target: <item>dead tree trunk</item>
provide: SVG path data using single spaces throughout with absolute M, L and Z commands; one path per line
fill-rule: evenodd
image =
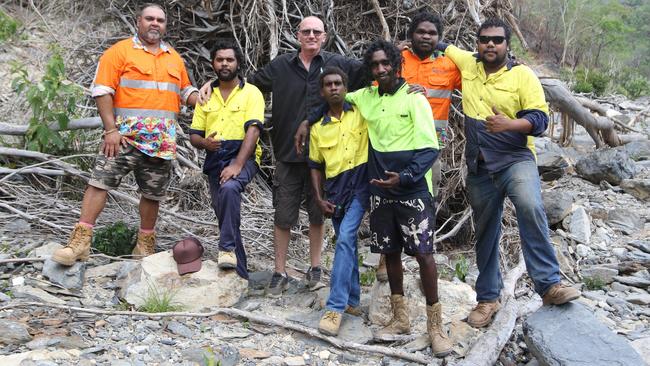
M 586 109 L 572 94 L 564 83 L 558 79 L 546 78 L 540 80 L 544 89 L 547 100 L 554 106 L 558 108 L 562 113 L 567 115 L 577 123 L 585 128 L 595 143 L 598 149 L 606 145 L 613 147 L 621 145 L 621 141 L 614 129 L 614 124 L 609 118 L 603 117 L 596 117 L 591 114 L 590 110 Z

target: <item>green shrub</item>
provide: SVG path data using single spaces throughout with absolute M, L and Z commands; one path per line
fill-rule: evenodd
M 376 269 L 372 268 L 367 268 L 365 272 L 360 273 L 360 284 L 363 286 L 371 286 L 376 280 Z
M 605 284 L 604 280 L 599 277 L 584 277 L 583 280 L 585 287 L 589 290 L 598 290 L 602 289 L 606 285 Z
M 16 20 L 9 16 L 4 12 L 0 9 L 0 42 L 4 42 L 14 36 L 17 32 L 19 27 L 20 27 L 20 23 Z
M 137 230 L 135 227 L 130 227 L 122 221 L 119 221 L 115 223 L 96 230 L 93 235 L 92 247 L 107 255 L 114 256 L 130 255 L 135 245 L 135 241 Z
M 592 93 L 594 92 L 594 88 L 592 84 L 586 81 L 577 81 L 573 87 L 573 91 L 577 93 Z
M 149 288 L 147 296 L 143 299 L 144 303 L 142 306 L 138 307 L 138 311 L 150 313 L 155 313 L 179 311 L 184 308 L 175 302 L 174 301 L 174 296 L 176 295 L 176 291 L 165 288 L 159 290 L 155 285 L 149 283 Z
M 75 136 L 72 132 L 65 135 L 51 128 L 52 124 L 60 129 L 65 129 L 70 121 L 76 114 L 76 105 L 83 95 L 80 87 L 66 79 L 63 59 L 58 48 L 56 46 L 51 48 L 53 53 L 46 66 L 45 73 L 40 82 L 30 81 L 28 72 L 24 66 L 17 62 L 12 63 L 12 72 L 15 76 L 11 85 L 18 95 L 24 94 L 31 111 L 28 129 L 25 136 L 28 149 L 51 153 L 64 152 L 71 144 Z
M 587 80 L 593 87 L 596 94 L 600 96 L 604 94 L 610 81 L 610 77 L 604 73 L 594 70 L 592 70 L 588 75 Z
M 626 91 L 626 95 L 632 98 L 637 98 L 644 95 L 650 95 L 650 82 L 647 78 L 640 75 L 635 75 L 624 81 L 623 86 L 624 90 Z
M 594 93 L 597 95 L 603 95 L 606 91 L 610 82 L 610 76 L 597 70 L 589 70 L 582 68 L 577 68 L 574 74 L 575 82 L 573 89 L 574 92 L 583 93 Z
M 455 266 L 455 271 L 454 273 L 456 277 L 460 280 L 464 282 L 467 275 L 469 271 L 469 262 L 465 256 L 464 255 L 460 255 L 459 259 L 456 261 Z

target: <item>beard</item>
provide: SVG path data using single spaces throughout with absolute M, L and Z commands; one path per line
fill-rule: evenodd
M 494 66 L 498 66 L 504 64 L 508 56 L 506 52 L 502 55 L 501 55 L 495 53 L 494 59 L 490 61 L 486 59 L 484 55 L 480 55 L 480 61 L 487 65 Z
M 231 81 L 235 79 L 237 76 L 237 71 L 223 70 L 221 70 L 217 72 L 217 73 L 219 80 L 227 81 Z

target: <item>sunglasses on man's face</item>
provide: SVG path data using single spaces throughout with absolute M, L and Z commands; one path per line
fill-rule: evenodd
M 325 31 L 314 29 L 303 29 L 299 31 L 301 35 L 306 37 L 313 33 L 314 36 L 317 37 L 321 36 L 324 32 Z
M 479 36 L 478 39 L 480 44 L 487 44 L 491 41 L 496 45 L 500 44 L 504 42 L 506 38 L 503 36 Z

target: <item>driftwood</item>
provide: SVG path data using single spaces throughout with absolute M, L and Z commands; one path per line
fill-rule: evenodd
M 520 256 L 519 263 L 516 267 L 509 271 L 504 280 L 504 286 L 501 299 L 503 305 L 486 331 L 473 345 L 463 360 L 457 366 L 490 366 L 495 364 L 503 348 L 510 337 L 519 314 L 519 306 L 518 302 L 514 297 L 514 290 L 518 279 L 522 276 L 525 271 L 525 264 L 522 256 Z
M 580 125 L 584 127 L 595 143 L 597 148 L 602 148 L 605 144 L 612 147 L 621 145 L 621 141 L 614 128 L 614 123 L 606 117 L 595 117 L 576 99 L 563 82 L 557 79 L 549 78 L 540 78 L 547 99 L 554 107 L 558 108 L 561 112 Z
M 98 128 L 102 126 L 101 118 L 97 117 L 89 117 L 91 118 L 72 119 L 68 124 L 65 130 L 72 130 L 83 129 Z M 27 125 L 17 125 L 4 123 L 0 123 L 0 135 L 8 135 L 23 136 L 27 133 L 28 127 Z M 57 131 L 62 130 L 58 124 L 50 124 L 49 129 Z
M 26 307 L 44 307 L 64 310 L 67 312 L 75 312 L 88 313 L 102 315 L 115 315 L 145 317 L 152 319 L 167 317 L 184 317 L 203 318 L 210 317 L 221 314 L 235 317 L 244 318 L 257 323 L 279 327 L 289 330 L 297 331 L 322 340 L 340 349 L 353 350 L 384 355 L 422 364 L 438 364 L 437 360 L 432 360 L 420 354 L 407 352 L 392 348 L 374 345 L 368 345 L 351 342 L 346 342 L 335 337 L 327 336 L 320 334 L 316 329 L 297 324 L 290 321 L 274 318 L 242 310 L 231 308 L 218 308 L 211 311 L 203 313 L 197 312 L 174 312 L 152 313 L 133 311 L 117 311 L 77 307 L 36 302 L 22 302 L 0 307 L 0 311 Z

